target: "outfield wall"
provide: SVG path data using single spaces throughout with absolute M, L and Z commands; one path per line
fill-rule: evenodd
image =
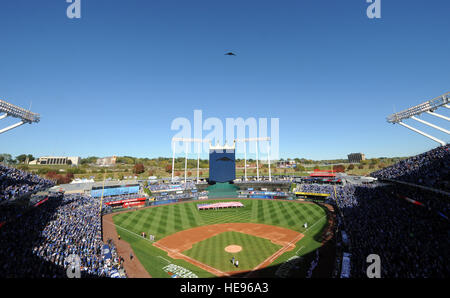
M 155 201 L 151 201 L 144 207 L 140 207 L 118 208 L 104 212 L 103 210 L 103 214 L 117 213 L 120 212 L 129 211 L 155 206 L 161 206 L 170 204 L 174 204 L 183 202 L 187 202 L 196 201 L 200 202 L 208 200 L 212 200 L 235 199 L 248 199 L 246 200 L 257 199 L 277 200 L 284 201 L 298 201 L 294 199 L 284 198 L 280 198 L 269 195 L 267 196 L 260 196 L 262 197 L 256 196 L 252 197 L 244 196 L 239 196 L 235 198 L 216 198 L 200 199 L 202 200 L 196 199 L 188 199 L 184 198 L 180 199 L 174 199 Z M 324 203 L 322 202 L 324 201 L 320 202 L 318 203 Z
M 107 188 L 101 189 L 95 189 L 91 190 L 91 196 L 95 198 L 101 197 L 103 195 L 104 197 L 111 196 L 118 196 L 122 195 L 135 194 L 139 193 L 139 186 L 126 186 L 122 187 Z

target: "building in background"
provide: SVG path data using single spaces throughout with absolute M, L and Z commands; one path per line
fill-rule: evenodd
M 350 153 L 352 154 L 348 154 L 348 159 L 349 163 L 359 163 L 364 160 L 365 160 L 365 155 L 361 153 Z
M 40 157 L 28 163 L 31 165 L 75 165 L 75 166 L 79 165 L 81 157 L 68 157 L 48 156 L 43 156 L 45 157 Z
M 115 156 L 110 157 L 98 158 L 96 162 L 96 165 L 103 166 L 114 166 L 116 163 L 117 157 Z
M 291 159 L 287 159 L 289 160 L 281 160 L 277 161 L 277 167 L 280 168 L 292 168 L 296 167 L 296 161 Z

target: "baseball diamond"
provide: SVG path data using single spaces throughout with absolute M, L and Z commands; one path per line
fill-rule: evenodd
M 121 251 L 121 244 L 130 245 L 123 250 L 132 249 L 142 266 L 136 273 L 130 273 L 134 276 L 171 277 L 162 268 L 170 263 L 186 268 L 199 277 L 230 276 L 237 274 L 248 276 L 259 273 L 262 269 L 281 264 L 293 256 L 307 255 L 323 245 L 322 234 L 331 223 L 327 216 L 327 207 L 315 203 L 281 200 L 247 199 L 220 199 L 220 202 L 239 202 L 244 207 L 205 210 L 201 211 L 197 209 L 197 202 L 186 202 L 148 208 L 104 216 L 104 232 L 109 238 L 113 234 L 119 234 L 122 240 L 118 243 L 118 250 Z M 242 250 L 231 253 L 224 249 L 229 246 L 238 247 Z M 141 236 L 142 232 L 155 236 L 155 242 Z M 213 203 L 218 200 L 204 200 L 202 204 Z M 235 265 L 235 260 L 239 260 L 239 266 Z M 309 228 L 303 227 L 307 221 Z M 268 276 L 274 276 L 271 272 Z M 141 269 L 145 268 L 146 273 Z
M 450 275 L 450 38 L 450 1 L 388 0 L 322 1 L 182 1 L 0 0 L 0 279 L 38 279 L 35 291 L 61 293 L 54 287 L 45 287 L 46 280 L 95 279 L 95 288 L 77 288 L 92 295 L 92 289 L 104 293 L 142 289 L 146 295 L 193 296 L 307 295 L 304 287 L 313 278 L 312 289 L 323 296 L 355 293 L 347 279 L 448 279 Z M 101 286 L 96 280 L 130 279 L 131 288 L 116 280 L 113 286 Z M 13 293 L 31 288 L 28 281 L 16 286 L 8 280 Z M 429 290 L 414 281 L 405 286 L 395 280 L 402 292 L 415 286 Z M 385 295 L 388 287 L 372 286 L 367 290 Z

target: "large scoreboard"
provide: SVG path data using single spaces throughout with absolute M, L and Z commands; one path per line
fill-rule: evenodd
M 221 183 L 227 182 L 231 182 L 236 179 L 235 168 L 235 149 L 210 149 L 209 158 L 209 182 L 212 183 L 218 182 Z

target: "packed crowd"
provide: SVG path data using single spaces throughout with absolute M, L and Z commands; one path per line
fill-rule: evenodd
M 338 220 L 343 224 L 341 228 L 345 230 L 349 238 L 352 257 L 352 277 L 366 277 L 367 266 L 366 257 L 371 254 L 378 254 L 381 259 L 381 276 L 395 278 L 423 278 L 436 277 L 441 278 L 449 275 L 450 246 L 448 241 L 449 225 L 448 217 L 449 213 L 450 197 L 428 191 L 399 184 L 378 183 L 374 185 L 357 185 L 336 186 L 336 196 L 332 185 L 303 185 L 304 189 L 317 192 L 329 193 L 339 209 L 342 217 Z
M 44 189 L 48 188 L 54 185 L 54 182 L 21 170 L 11 167 L 0 164 L 0 202 L 8 200 L 17 197 L 30 193 Z
M 2 262 L 0 266 L 0 277 L 21 277 L 44 278 L 67 277 L 66 269 L 73 264 L 66 258 L 71 255 L 78 255 L 80 262 L 81 277 L 106 277 L 117 276 L 119 271 L 123 272 L 122 259 L 118 256 L 114 244 L 110 243 L 107 257 L 102 249 L 105 244 L 101 238 L 101 223 L 99 213 L 99 200 L 83 196 L 67 196 L 52 197 L 37 207 L 32 207 L 18 218 L 9 220 L 0 229 L 0 258 Z
M 155 196 L 155 198 L 157 201 L 164 200 L 175 200 L 188 199 L 192 198 L 193 199 L 197 198 L 203 194 L 206 195 L 205 192 L 200 193 L 196 192 L 192 192 L 194 193 L 180 193 L 182 194 L 171 193 L 163 194 Z
M 435 188 L 447 191 L 450 191 L 450 145 L 446 145 L 406 159 L 399 162 L 389 167 L 376 171 L 371 174 L 372 177 L 393 179 L 417 184 Z
M 317 266 L 319 262 L 319 251 L 317 248 L 315 251 L 315 256 L 313 260 L 311 261 L 310 268 L 309 267 L 308 271 L 306 275 L 306 278 L 311 278 L 314 270 Z
M 275 182 L 279 183 L 283 183 L 287 184 L 291 183 L 292 179 L 286 179 L 280 178 L 276 176 L 272 176 L 270 181 L 268 177 L 264 177 L 260 176 L 259 180 L 257 180 L 257 177 L 247 177 L 247 180 L 244 179 L 246 178 L 242 178 L 240 182 L 239 180 L 240 185 L 241 183 L 243 184 L 247 183 L 250 184 L 255 183 L 256 180 L 258 183 L 259 184 L 263 183 L 264 184 L 271 184 Z
M 13 202 L 6 202 L 0 206 L 0 227 L 4 224 L 9 220 L 20 217 L 27 209 L 29 205 L 20 205 Z
M 149 184 L 148 187 L 151 191 L 155 191 L 174 190 L 193 189 L 197 188 L 196 187 L 195 183 L 192 181 L 187 181 L 185 184 L 184 181 L 176 184 L 166 183 L 159 183 Z
M 299 191 L 331 194 L 328 202 L 337 206 L 338 224 L 348 235 L 351 258 L 351 277 L 366 277 L 367 266 L 366 257 L 371 254 L 379 254 L 381 261 L 381 277 L 404 278 L 445 277 L 449 276 L 450 249 L 448 240 L 449 230 L 450 198 L 446 195 L 410 186 L 394 183 L 376 183 L 372 185 L 330 185 L 328 184 L 299 184 Z M 105 244 L 101 238 L 101 222 L 99 214 L 100 200 L 84 196 L 67 195 L 59 197 L 53 197 L 37 207 L 30 207 L 14 204 L 2 204 L 0 208 L 0 277 L 66 277 L 66 270 L 70 265 L 67 261 L 67 257 L 74 254 L 80 256 L 82 276 L 91 277 L 110 277 L 119 271 L 123 272 L 123 260 L 119 257 L 113 244 L 108 242 L 110 252 L 107 258 L 102 249 Z M 395 179 L 449 191 L 450 148 L 446 145 L 407 159 L 387 168 L 372 173 L 372 177 Z M 52 186 L 54 182 L 0 164 L 0 202 L 18 196 Z M 157 200 L 174 200 L 192 197 L 192 194 L 173 194 L 158 195 Z M 151 191 L 171 189 L 170 184 L 148 185 Z M 195 183 L 189 182 L 185 188 L 195 188 Z M 103 203 L 117 199 L 117 197 L 105 198 Z M 200 192 L 193 195 L 198 196 L 206 194 Z M 186 185 L 180 184 L 182 190 Z

